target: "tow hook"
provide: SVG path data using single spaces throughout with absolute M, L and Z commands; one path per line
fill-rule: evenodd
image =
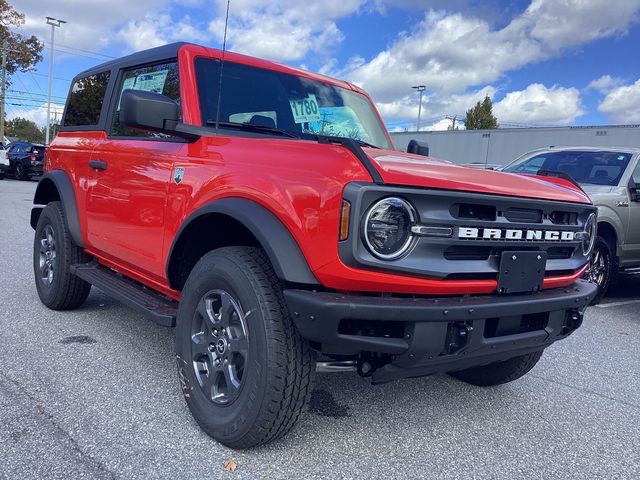
M 471 334 L 473 330 L 473 326 L 468 323 L 458 322 L 450 325 L 447 348 L 447 353 L 449 354 L 454 353 L 466 346 L 469 341 Z
M 571 332 L 576 329 L 582 324 L 583 318 L 583 313 L 578 310 L 569 310 L 567 313 L 564 324 L 562 330 L 562 334 L 566 334 Z

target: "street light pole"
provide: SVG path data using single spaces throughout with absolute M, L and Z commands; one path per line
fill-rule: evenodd
M 416 131 L 419 131 L 420 127 L 421 110 L 423 93 L 425 90 L 427 88 L 423 85 L 420 85 L 411 87 L 419 92 L 419 108 L 418 112 L 417 129 Z
M 48 145 L 50 138 L 50 122 L 51 100 L 52 81 L 53 73 L 54 45 L 54 33 L 56 27 L 60 27 L 62 23 L 67 23 L 66 21 L 50 17 L 46 17 L 46 23 L 51 26 L 50 55 L 50 57 L 48 87 L 47 104 L 47 110 L 45 134 L 45 144 Z

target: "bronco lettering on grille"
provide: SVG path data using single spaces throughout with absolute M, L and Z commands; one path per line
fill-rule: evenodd
M 572 231 L 546 230 L 533 230 L 511 229 L 464 227 L 459 227 L 458 232 L 458 238 L 464 239 L 507 240 L 547 241 L 572 241 L 576 240 L 576 234 Z

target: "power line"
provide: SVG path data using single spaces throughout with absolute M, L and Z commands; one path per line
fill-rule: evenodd
M 13 93 L 21 95 L 27 95 L 35 97 L 47 97 L 47 95 L 43 93 L 39 93 L 26 91 L 11 89 L 7 90 L 8 93 Z M 58 98 L 64 100 L 66 99 L 66 96 L 64 96 L 52 95 L 52 98 Z

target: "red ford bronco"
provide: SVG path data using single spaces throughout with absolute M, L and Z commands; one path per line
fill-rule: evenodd
M 421 156 L 423 146 L 413 142 L 410 153 L 397 152 L 369 96 L 350 83 L 250 57 L 189 44 L 172 44 L 127 56 L 82 72 L 72 82 L 60 132 L 47 150 L 46 171 L 35 193 L 30 225 L 35 229 L 34 268 L 38 296 L 47 307 L 58 310 L 77 308 L 85 301 L 92 285 L 166 326 L 175 326 L 179 386 L 194 417 L 204 431 L 227 446 L 245 449 L 283 436 L 294 425 L 310 395 L 315 371 L 353 368 L 376 383 L 443 372 L 475 385 L 495 385 L 519 378 L 533 367 L 546 347 L 577 330 L 597 286 L 581 280 L 595 240 L 596 210 L 582 191 L 566 179 L 480 171 Z

